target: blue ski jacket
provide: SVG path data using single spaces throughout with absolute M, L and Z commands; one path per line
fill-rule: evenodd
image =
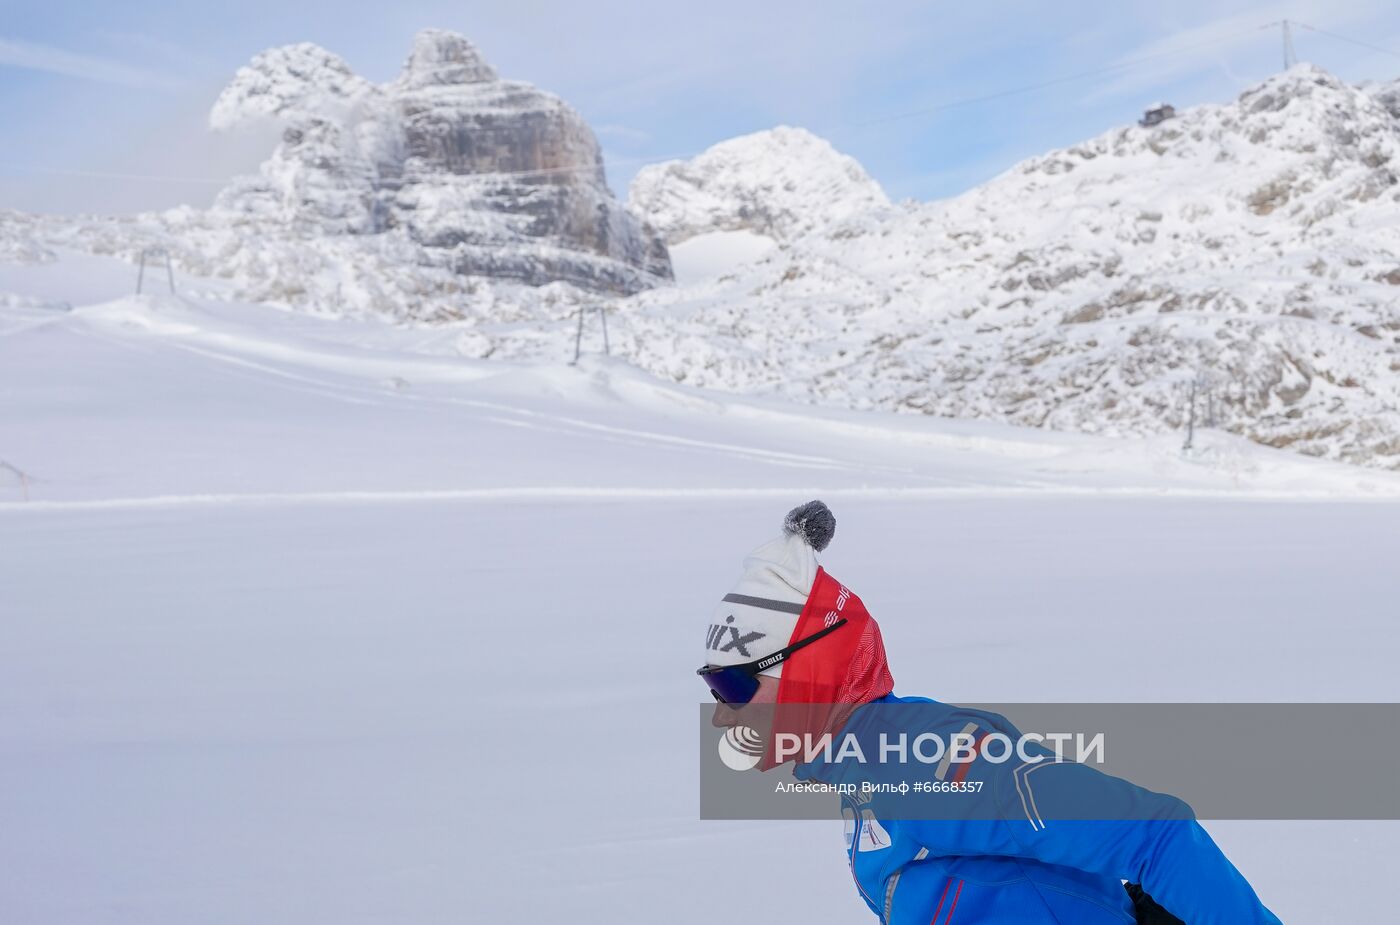
M 850 868 L 861 897 L 884 925 L 1119 925 L 1137 921 L 1122 881 L 1138 882 L 1161 905 L 1189 925 L 1279 925 L 1279 919 L 1264 907 L 1249 884 L 1222 853 L 1183 801 L 1144 789 L 1081 764 L 1050 761 L 1034 765 L 1034 775 L 1018 760 L 996 763 L 979 758 L 957 771 L 967 781 L 981 781 L 980 798 L 992 801 L 978 818 L 904 819 L 884 795 L 841 795 Z M 896 730 L 910 735 L 1002 732 L 1015 740 L 1021 735 L 1003 716 L 917 698 L 900 698 L 890 693 L 873 704 L 916 704 L 921 728 Z M 859 782 L 862 770 L 819 756 L 794 768 L 796 778 L 834 784 Z M 857 710 L 840 732 L 872 741 L 896 719 L 890 710 Z M 1088 800 L 1104 809 L 1105 818 L 1088 819 L 1058 810 Z

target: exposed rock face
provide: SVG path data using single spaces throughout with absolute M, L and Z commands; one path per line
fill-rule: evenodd
M 777 240 L 789 240 L 818 228 L 829 227 L 842 219 L 890 205 L 882 189 L 855 159 L 838 152 L 830 143 L 804 129 L 781 126 L 717 144 L 693 159 L 646 166 L 639 171 L 630 187 L 628 207 L 658 230 L 671 245 L 707 232 L 748 230 Z
M 341 58 L 307 43 L 264 51 L 237 74 L 210 112 L 213 128 L 229 128 L 248 118 L 274 117 L 286 123 L 282 142 L 257 177 L 239 181 L 219 195 L 216 210 L 323 234 L 371 235 L 399 230 L 427 250 L 426 259 L 466 275 L 513 279 L 533 285 L 562 281 L 605 292 L 632 293 L 671 278 L 669 260 L 662 240 L 618 205 L 606 184 L 599 145 L 584 120 L 562 101 L 525 83 L 501 80 L 464 36 L 432 29 L 419 34 L 402 74 L 388 85 L 375 85 L 355 75 Z

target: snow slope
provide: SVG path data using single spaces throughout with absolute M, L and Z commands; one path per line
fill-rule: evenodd
M 767 236 L 743 229 L 730 231 L 711 231 L 693 236 L 680 243 L 671 245 L 669 249 L 676 281 L 679 285 L 686 286 L 706 283 L 762 258 L 777 246 L 777 241 Z
M 0 510 L 0 909 L 6 922 L 221 923 L 577 921 L 637 925 L 712 921 L 717 877 L 729 902 L 758 915 L 814 921 L 867 921 L 844 864 L 839 823 L 700 823 L 696 818 L 696 661 L 709 604 L 792 504 L 818 495 L 833 504 L 841 527 L 823 559 L 882 619 L 899 690 L 953 700 L 1395 700 L 1393 575 L 1400 476 L 1312 460 L 1208 432 L 1201 453 L 1182 456 L 1178 438 L 1120 439 L 708 394 L 591 354 L 579 367 L 463 359 L 454 330 L 325 319 L 215 296 L 132 296 L 129 265 L 56 248 L 50 263 L 0 267 L 0 413 Z M 1400 860 L 1396 823 L 1210 823 L 1209 828 L 1287 923 L 1384 920 L 1390 897 L 1377 887 Z
M 1267 496 L 1392 496 L 1400 494 L 1400 476 L 1305 460 L 1203 430 L 1195 452 L 1182 455 L 1180 435 L 1124 440 L 1057 434 L 991 423 L 807 408 L 779 401 L 718 395 L 656 379 L 619 360 L 589 354 L 578 368 L 567 366 L 565 350 L 551 363 L 527 364 L 463 359 L 458 329 L 397 327 L 378 320 L 323 319 L 229 300 L 164 294 L 130 297 L 130 271 L 122 262 L 62 253 L 53 263 L 0 269 L 0 290 L 21 293 L 0 313 L 5 333 L 0 381 L 8 400 L 0 409 L 1 459 L 30 475 L 33 502 L 99 502 L 166 495 L 479 491 L 668 493 L 827 490 L 936 496 L 966 492 L 1246 493 Z M 389 451 L 367 453 L 367 434 Z M 590 328 L 588 347 L 597 352 L 597 332 Z M 567 456 L 550 449 L 567 438 Z

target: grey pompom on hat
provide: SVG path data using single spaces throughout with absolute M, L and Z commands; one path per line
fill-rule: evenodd
M 834 515 L 825 503 L 819 500 L 813 500 L 791 510 L 786 516 L 783 527 L 784 533 L 788 535 L 800 535 L 807 544 L 817 551 L 822 551 L 828 546 L 834 535 L 836 524 Z

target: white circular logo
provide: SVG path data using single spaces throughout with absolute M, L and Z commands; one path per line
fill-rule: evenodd
M 738 771 L 750 770 L 758 764 L 764 754 L 764 744 L 762 736 L 755 730 L 746 726 L 737 726 L 728 728 L 718 743 L 718 750 L 721 760 L 728 768 Z

